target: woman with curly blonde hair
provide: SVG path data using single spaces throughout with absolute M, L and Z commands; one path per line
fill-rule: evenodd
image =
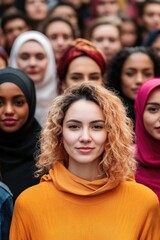
M 158 240 L 160 235 L 160 224 L 159 203 L 156 195 L 148 188 L 135 182 L 133 178 L 136 167 L 132 145 L 132 129 L 121 100 L 111 92 L 98 84 L 90 83 L 84 83 L 65 90 L 64 94 L 55 98 L 50 109 L 46 123 L 41 136 L 41 153 L 37 163 L 38 171 L 36 172 L 37 176 L 43 175 L 39 184 L 24 191 L 18 198 L 16 202 L 11 227 L 10 240 L 57 239 L 57 240 L 64 239 L 85 239 L 100 240 L 113 239 L 147 240 L 151 239 Z

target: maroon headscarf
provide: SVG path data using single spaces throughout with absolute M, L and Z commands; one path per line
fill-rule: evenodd
M 67 73 L 68 68 L 71 62 L 76 58 L 82 56 L 87 56 L 95 61 L 99 66 L 103 75 L 105 71 L 106 65 L 104 57 L 102 52 L 91 42 L 85 39 L 79 38 L 74 41 L 74 42 L 66 51 L 62 57 L 59 61 L 57 68 L 58 74 L 60 81 L 64 81 Z
M 160 79 L 156 78 L 154 79 L 148 80 L 148 81 L 142 84 L 138 91 L 138 92 L 135 103 L 136 125 L 135 131 L 136 135 L 136 158 L 138 162 L 138 168 L 136 174 L 136 181 L 145 185 L 152 189 L 158 196 L 160 200 L 160 140 L 157 140 L 150 135 L 146 130 L 143 123 L 143 115 L 146 103 L 150 94 L 155 88 L 160 87 Z

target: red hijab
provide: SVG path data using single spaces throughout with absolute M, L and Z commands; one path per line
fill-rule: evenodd
M 148 81 L 142 84 L 138 91 L 138 92 L 135 103 L 136 125 L 135 131 L 136 135 L 136 158 L 139 164 L 138 167 L 136 175 L 136 181 L 141 183 L 151 188 L 158 196 L 160 200 L 160 140 L 157 140 L 150 135 L 146 130 L 143 123 L 143 115 L 146 103 L 150 94 L 155 88 L 160 87 L 160 79 L 156 78 L 154 79 L 148 80 Z

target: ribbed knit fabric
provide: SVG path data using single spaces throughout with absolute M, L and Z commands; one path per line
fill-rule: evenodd
M 63 166 L 59 163 L 54 165 L 54 170 L 50 170 L 49 175 L 44 176 L 41 183 L 26 190 L 18 197 L 15 206 L 10 235 L 10 240 L 160 240 L 160 223 L 159 202 L 157 196 L 148 188 L 131 180 L 122 182 L 111 189 L 103 178 L 101 183 L 97 179 L 100 189 L 104 183 L 106 191 L 101 191 L 93 196 L 87 195 L 83 196 L 81 193 L 87 184 L 85 192 L 93 185 L 93 191 L 95 191 L 94 186 L 97 186 L 96 181 L 90 182 L 81 179 L 73 175 Z M 80 194 L 75 194 L 74 189 L 78 183 L 80 190 Z M 62 183 L 59 184 L 59 178 Z M 82 187 L 79 186 L 81 182 Z M 68 175 L 66 180 L 66 175 Z

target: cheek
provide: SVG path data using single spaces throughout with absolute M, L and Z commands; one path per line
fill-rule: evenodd
M 23 70 L 28 66 L 28 62 L 26 61 L 18 60 L 17 63 L 18 68 L 22 70 Z
M 97 143 L 97 144 L 101 145 L 105 145 L 107 140 L 107 133 L 105 132 L 103 133 L 102 133 L 99 135 L 96 134 L 95 136 L 95 140 Z
M 145 129 L 147 129 L 151 127 L 154 123 L 155 119 L 154 117 L 149 115 L 149 114 L 144 112 L 143 118 L 143 122 Z
M 29 108 L 27 103 L 26 105 L 23 109 L 22 113 L 21 114 L 24 121 L 24 123 L 28 120 L 29 114 Z
M 48 60 L 46 59 L 44 59 L 44 60 L 40 62 L 41 67 L 44 71 L 45 72 L 48 64 Z

